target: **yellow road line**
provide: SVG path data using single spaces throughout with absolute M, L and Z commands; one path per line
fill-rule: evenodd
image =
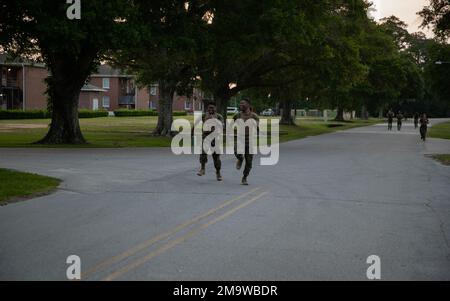
M 156 243 L 161 240 L 166 238 L 201 220 L 215 213 L 221 209 L 255 192 L 262 187 L 258 187 L 248 192 L 239 195 L 232 199 L 226 201 L 219 206 L 210 210 L 207 212 L 197 216 L 186 222 L 177 226 L 170 230 L 139 244 L 132 248 L 120 254 L 110 258 L 104 261 L 89 269 L 82 273 L 82 279 L 116 262 L 124 259 Z
M 226 218 L 235 212 L 249 205 L 262 197 L 269 192 L 263 192 L 257 196 L 233 208 L 216 218 L 192 230 L 185 235 L 167 243 L 156 250 L 141 258 L 129 264 L 115 272 L 103 279 L 103 281 L 111 281 L 123 275 L 147 262 L 153 258 L 159 255 L 181 243 L 203 230 L 216 223 Z

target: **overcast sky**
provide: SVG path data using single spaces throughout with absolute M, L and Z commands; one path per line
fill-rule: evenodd
M 422 10 L 422 8 L 430 2 L 427 0 L 372 0 L 378 10 L 375 14 L 376 19 L 379 19 L 393 15 L 397 16 L 403 21 L 409 25 L 409 32 L 427 31 L 419 28 L 421 22 L 421 18 L 417 14 L 418 11 Z

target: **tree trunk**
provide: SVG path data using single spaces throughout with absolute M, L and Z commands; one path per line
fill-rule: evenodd
M 79 95 L 85 79 L 78 79 L 78 84 L 73 81 L 70 83 L 63 78 L 53 75 L 47 80 L 48 86 L 49 104 L 52 111 L 52 119 L 48 133 L 44 138 L 35 144 L 85 144 L 86 142 L 81 132 L 78 117 L 78 103 Z
M 344 116 L 344 109 L 342 107 L 338 107 L 337 110 L 337 115 L 335 119 L 335 121 L 345 121 Z
M 217 112 L 223 116 L 226 120 L 227 114 L 227 109 L 230 98 L 230 96 L 225 94 L 225 93 L 216 92 L 215 94 L 214 92 L 214 101 L 216 104 Z
M 368 109 L 367 111 L 367 106 L 365 105 L 363 105 L 361 109 L 361 119 L 366 120 L 370 119 L 369 118 Z
M 153 135 L 158 136 L 166 136 L 171 137 L 172 135 L 171 127 L 173 122 L 173 99 L 175 92 L 175 88 L 166 82 L 162 80 L 159 83 L 159 91 L 160 99 L 158 113 L 158 120 L 157 125 L 154 131 L 153 130 Z
M 292 116 L 292 103 L 290 100 L 286 100 L 281 102 L 282 108 L 282 114 L 280 122 L 280 124 L 287 125 L 295 125 L 294 120 Z

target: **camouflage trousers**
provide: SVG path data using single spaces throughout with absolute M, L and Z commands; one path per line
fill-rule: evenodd
M 247 144 L 245 147 L 245 154 L 238 154 L 237 151 L 237 147 L 235 147 L 235 155 L 238 160 L 242 162 L 246 161 L 245 162 L 244 172 L 243 173 L 244 177 L 248 177 L 248 175 L 249 175 L 253 165 L 253 161 L 254 155 L 252 154 L 250 154 L 249 147 Z
M 214 164 L 216 171 L 220 171 L 221 169 L 221 164 L 220 155 L 215 153 L 213 153 L 212 156 Z M 200 156 L 200 163 L 202 166 L 203 167 L 207 164 L 208 160 L 208 156 L 206 153 L 202 153 Z

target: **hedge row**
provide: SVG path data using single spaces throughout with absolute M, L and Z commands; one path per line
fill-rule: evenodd
M 52 116 L 45 110 L 28 110 L 24 111 L 20 110 L 0 110 L 0 120 L 13 119 L 48 119 Z M 105 111 L 79 110 L 79 118 L 88 118 L 107 117 L 109 112 Z
M 45 110 L 28 110 L 24 111 L 20 110 L 0 110 L 0 120 L 13 119 L 48 119 L 52 116 Z M 113 114 L 117 117 L 127 117 L 150 116 L 158 116 L 158 112 L 153 110 L 116 110 Z M 89 118 L 106 117 L 109 115 L 108 111 L 103 111 L 101 110 L 97 111 L 82 109 L 79 112 L 79 118 Z M 173 112 L 173 116 L 186 116 L 188 112 L 180 111 Z
M 130 117 L 149 116 L 158 116 L 158 112 L 154 110 L 131 110 L 121 109 L 114 111 L 115 118 L 116 117 Z M 186 116 L 188 112 L 182 111 L 174 111 L 172 116 Z
M 27 111 L 15 110 L 0 110 L 0 119 L 43 119 L 50 118 L 50 116 L 47 111 L 41 110 L 31 110 Z
M 109 113 L 108 111 L 100 110 L 96 111 L 90 110 L 86 110 L 83 109 L 79 110 L 79 118 L 93 118 L 104 117 L 108 117 Z
M 150 116 L 156 116 L 159 114 L 155 111 L 153 110 L 132 110 L 121 109 L 114 111 L 115 118 L 116 117 L 131 117 Z

